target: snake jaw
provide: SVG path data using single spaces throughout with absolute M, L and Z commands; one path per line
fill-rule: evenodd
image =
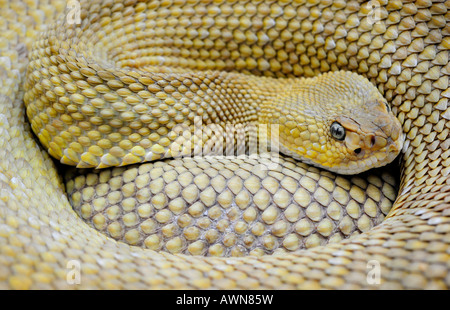
M 393 161 L 401 151 L 403 144 L 403 136 L 399 133 L 400 127 L 396 126 L 397 119 L 393 118 L 392 122 L 383 127 L 376 126 L 376 130 L 372 129 L 368 131 L 366 126 L 355 126 L 354 122 L 351 126 L 344 126 L 347 131 L 346 137 L 343 143 L 347 151 L 348 157 L 347 162 L 356 162 L 360 170 L 354 169 L 354 173 L 362 172 L 371 168 L 375 168 L 383 166 Z M 361 130 L 363 127 L 367 130 Z
M 366 98 L 359 98 L 359 103 L 352 108 L 344 111 L 333 120 L 340 123 L 346 130 L 346 137 L 342 142 L 347 158 L 342 162 L 356 161 L 361 168 L 361 172 L 368 169 L 383 166 L 394 160 L 400 152 L 403 146 L 403 142 L 402 127 L 399 121 L 392 112 L 386 100 L 375 90 L 371 91 L 367 85 L 369 94 Z
M 309 164 L 340 174 L 357 174 L 373 168 L 381 167 L 393 161 L 399 153 L 403 142 L 401 136 L 402 129 L 399 122 L 391 111 L 387 102 L 376 88 L 366 79 L 344 71 L 320 75 L 311 79 L 303 79 L 302 83 L 290 84 L 286 95 L 279 98 L 277 114 L 272 113 L 269 120 L 280 125 L 280 144 L 282 153 Z M 316 104 L 311 104 L 314 98 Z

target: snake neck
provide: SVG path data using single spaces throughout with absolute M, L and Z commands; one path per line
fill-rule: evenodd
M 257 76 L 234 72 L 195 72 L 202 77 L 199 79 L 208 79 L 212 81 L 207 92 L 211 95 L 201 104 L 205 109 L 198 109 L 195 124 L 196 128 L 192 131 L 195 136 L 198 129 L 199 119 L 203 138 L 203 154 L 211 154 L 211 147 L 224 137 L 223 148 L 219 147 L 219 153 L 230 155 L 252 154 L 270 151 L 279 151 L 279 126 L 286 121 L 286 117 L 290 117 L 290 112 L 286 110 L 286 101 L 283 95 L 292 91 L 293 87 L 300 79 L 291 79 Z
M 208 85 L 208 89 L 204 89 L 205 96 L 201 98 L 202 102 L 198 104 L 190 120 L 190 133 L 197 141 L 202 140 L 202 155 L 212 154 L 217 155 L 238 155 L 260 153 L 270 149 L 271 137 L 271 132 L 270 126 L 279 126 L 279 117 L 275 115 L 276 121 L 271 121 L 275 111 L 282 111 L 283 101 L 279 94 L 289 90 L 289 85 L 276 78 L 256 76 L 235 72 L 224 72 L 210 71 L 202 72 L 198 71 L 194 74 L 202 81 L 212 81 Z M 199 149 L 192 150 L 194 155 L 200 154 Z M 278 137 L 273 135 L 272 143 L 278 141 Z M 274 135 L 277 131 L 272 131 Z

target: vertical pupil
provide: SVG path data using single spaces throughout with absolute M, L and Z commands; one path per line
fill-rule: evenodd
M 331 125 L 331 132 L 334 137 L 335 138 L 339 140 L 343 140 L 345 136 L 345 130 L 339 123 L 335 122 Z

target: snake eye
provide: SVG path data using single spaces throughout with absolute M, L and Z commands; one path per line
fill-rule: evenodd
M 336 139 L 341 141 L 344 140 L 346 134 L 345 129 L 341 124 L 337 122 L 333 122 L 330 127 L 331 135 Z

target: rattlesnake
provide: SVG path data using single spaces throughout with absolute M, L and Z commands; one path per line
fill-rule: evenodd
M 206 6 L 202 3 L 163 2 L 137 3 L 133 1 L 91 1 L 87 12 L 82 10 L 81 19 L 86 18 L 88 11 L 93 21 L 100 20 L 97 29 L 117 29 L 123 34 L 134 31 L 133 15 L 137 26 L 146 14 L 150 25 L 154 26 L 155 47 L 148 47 L 157 57 L 143 58 L 147 70 L 154 70 L 154 61 L 179 62 L 186 68 L 238 70 L 245 74 L 273 75 L 278 77 L 307 76 L 342 69 L 358 72 L 375 84 L 391 105 L 406 134 L 399 194 L 389 215 L 381 224 L 345 240 L 288 254 L 227 258 L 175 255 L 165 252 L 178 247 L 168 246 L 161 252 L 116 242 L 91 228 L 72 211 L 54 164 L 33 138 L 25 121 L 22 83 L 28 62 L 24 50 L 29 51 L 43 25 L 64 9 L 64 2 L 25 2 L 2 3 L 5 18 L 2 37 L 2 101 L 3 159 L 0 168 L 2 172 L 0 250 L 0 284 L 5 287 L 22 288 L 63 288 L 72 286 L 66 279 L 68 262 L 79 262 L 81 267 L 81 287 L 118 288 L 348 288 L 372 287 L 379 288 L 445 288 L 449 286 L 448 265 L 450 225 L 446 201 L 448 165 L 447 91 L 448 85 L 448 19 L 446 2 L 359 2 L 330 1 L 299 3 L 270 2 L 216 3 Z M 364 198 L 360 203 L 364 210 L 375 190 L 363 179 L 357 179 L 353 184 L 339 176 L 287 160 L 285 172 L 304 174 L 303 184 L 312 185 L 311 196 L 332 184 L 331 193 L 340 181 L 348 191 L 348 200 Z M 159 36 L 183 36 L 172 44 L 187 47 L 178 49 L 180 57 L 171 57 Z M 256 173 L 247 167 L 251 162 L 241 162 L 230 170 L 243 180 Z M 374 261 L 381 265 L 379 284 L 367 280 L 367 265 Z M 395 184 L 385 172 L 380 178 L 366 177 L 381 188 Z M 124 67 L 132 68 L 140 62 L 116 56 Z M 321 244 L 321 238 L 315 233 L 311 245 Z M 289 183 L 280 176 L 279 184 L 289 189 Z M 121 173 L 124 168 L 114 168 L 110 174 Z M 278 180 L 272 175 L 267 189 Z M 192 61 L 193 55 L 201 59 L 196 65 Z M 217 247 L 209 254 L 222 254 Z M 258 41 L 262 44 L 253 46 L 245 43 Z M 123 49 L 131 49 L 136 46 L 124 44 Z M 376 11 L 376 23 L 369 18 Z M 318 224 L 313 221 L 314 229 L 320 232 Z M 26 112 L 31 120 L 35 111 Z M 130 59 L 140 56 L 132 51 Z M 371 10 L 369 4 L 379 4 Z M 91 71 L 85 70 L 87 80 Z M 239 166 L 248 168 L 240 172 Z M 195 183 L 198 189 L 203 183 Z

